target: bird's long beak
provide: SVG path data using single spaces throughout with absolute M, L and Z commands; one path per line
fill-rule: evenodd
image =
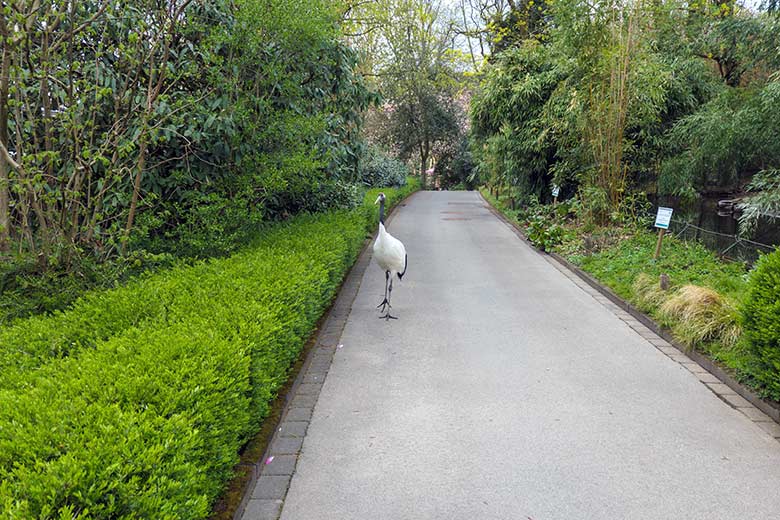
M 381 196 L 382 195 L 378 196 L 375 202 L 375 204 L 379 204 L 381 200 Z

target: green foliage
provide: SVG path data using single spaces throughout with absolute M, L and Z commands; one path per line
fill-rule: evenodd
M 745 338 L 749 348 L 757 360 L 754 369 L 754 376 L 763 387 L 766 394 L 776 401 L 780 401 L 780 251 L 762 256 L 749 278 L 747 295 L 742 309 Z
M 0 392 L 1 454 L 0 510 L 5 518 L 183 518 L 207 518 L 210 506 L 237 461 L 236 451 L 250 423 L 250 359 L 246 347 L 207 330 L 209 325 L 189 322 L 154 330 L 134 329 L 74 358 L 42 368 L 30 376 L 24 390 Z
M 47 266 L 42 267 L 40 263 L 41 258 L 36 259 L 28 255 L 22 255 L 0 264 L 0 325 L 17 319 L 39 314 L 45 314 L 66 308 L 87 291 L 92 289 L 112 287 L 144 272 L 170 267 L 177 261 L 171 254 L 152 254 L 145 251 L 135 251 L 124 257 L 112 262 L 105 262 L 87 254 L 78 254 L 66 249 L 59 254 L 47 257 Z
M 409 168 L 402 162 L 391 157 L 378 147 L 370 147 L 368 156 L 361 170 L 361 182 L 368 187 L 375 187 L 388 186 L 399 187 L 405 184 L 407 178 L 410 174 Z
M 670 133 L 670 146 L 678 152 L 663 163 L 658 188 L 665 193 L 694 196 L 697 190 L 716 189 L 737 184 L 747 174 L 754 174 L 770 165 L 780 165 L 780 124 L 777 116 L 780 112 L 780 82 L 774 81 L 759 89 L 733 89 L 725 90 L 695 113 L 680 119 Z
M 780 44 L 780 36 L 777 31 L 780 27 L 775 18 L 755 14 L 737 9 L 725 2 L 719 5 L 714 12 L 706 13 L 692 21 L 691 26 L 693 51 L 700 55 L 705 56 L 716 64 L 718 73 L 724 83 L 732 88 L 742 86 L 742 80 L 746 73 L 764 69 L 775 69 L 780 63 L 776 50 Z
M 304 208 L 305 211 L 314 212 L 322 212 L 335 209 L 353 209 L 359 206 L 363 201 L 363 193 L 360 187 L 356 184 L 349 183 L 338 180 L 321 183 L 318 189 L 312 193 Z
M 463 135 L 460 140 L 456 141 L 449 147 L 445 149 L 435 167 L 435 171 L 440 181 L 441 188 L 446 189 L 458 189 L 473 190 L 476 186 L 476 181 L 474 173 L 475 163 L 470 147 L 469 139 L 467 135 Z
M 558 94 L 556 90 L 569 73 L 570 64 L 553 50 L 532 40 L 520 46 L 508 49 L 499 55 L 486 71 L 481 90 L 472 100 L 471 109 L 472 133 L 475 139 L 474 148 L 481 180 L 512 186 L 522 199 L 532 195 L 544 197 L 550 177 L 549 171 L 553 160 L 557 132 L 548 130 L 545 119 L 547 103 L 551 105 L 547 111 L 554 109 Z
M 780 216 L 780 168 L 760 171 L 751 181 L 747 188 L 752 194 L 738 205 L 742 212 L 739 219 L 741 231 L 751 233 L 761 218 L 767 217 L 774 221 Z
M 142 215 L 137 224 L 137 228 L 148 232 L 143 236 L 135 235 L 131 241 L 132 251 L 150 250 L 180 258 L 205 258 L 230 254 L 243 246 L 256 234 L 263 224 L 263 211 L 240 196 L 233 199 L 216 192 L 210 193 L 193 193 L 187 202 L 172 204 L 166 210 Z
M 419 159 L 419 171 L 423 172 L 431 167 L 430 160 L 438 156 L 436 148 L 459 136 L 462 116 L 456 102 L 459 86 L 460 53 L 455 50 L 453 26 L 448 19 L 446 6 L 441 1 L 427 0 L 389 0 L 382 2 L 361 2 L 353 6 L 360 29 L 354 32 L 362 33 L 366 50 L 372 54 L 367 63 L 378 78 L 385 102 L 382 107 L 386 123 L 380 131 L 381 137 L 396 149 L 401 160 Z
M 502 39 L 483 71 L 482 81 L 471 107 L 474 156 L 480 181 L 507 187 L 523 201 L 533 194 L 547 201 L 551 182 L 577 190 L 582 217 L 600 225 L 625 222 L 623 199 L 633 190 L 695 197 L 698 191 L 737 189 L 757 171 L 777 169 L 777 114 L 778 26 L 776 17 L 752 13 L 731 3 L 690 6 L 674 1 L 649 6 L 604 0 L 588 3 L 574 0 L 544 4 L 545 22 L 532 36 L 500 23 L 521 13 L 501 14 L 491 27 Z
M 642 272 L 656 281 L 662 273 L 668 274 L 673 285 L 678 286 L 689 284 L 712 288 L 738 301 L 744 290 L 744 265 L 737 263 L 725 263 L 717 259 L 716 255 L 699 243 L 680 240 L 668 235 L 664 240 L 662 254 L 657 261 L 652 260 L 658 234 L 646 231 L 636 232 L 629 230 L 611 246 L 595 254 L 575 257 L 574 261 L 615 290 L 617 294 L 633 302 L 634 295 L 632 285 L 638 275 Z
M 562 226 L 549 218 L 540 215 L 536 215 L 527 220 L 527 235 L 529 240 L 537 247 L 543 251 L 550 251 L 555 246 L 561 243 L 564 233 Z
M 369 193 L 360 209 L 297 217 L 267 229 L 248 247 L 230 257 L 174 267 L 109 291 L 93 292 L 79 299 L 69 311 L 31 318 L 0 329 L 0 514 L 5 518 L 206 518 L 232 471 L 240 447 L 259 426 L 273 398 L 363 243 L 367 229 L 376 227 L 375 191 Z M 391 206 L 418 186 L 414 182 L 402 190 L 384 189 Z
M 570 234 L 565 225 L 571 211 L 571 206 L 568 202 L 555 205 L 543 205 L 532 195 L 519 211 L 511 210 L 504 199 L 496 199 L 488 191 L 483 189 L 481 193 L 488 201 L 508 218 L 523 227 L 527 238 L 534 246 L 544 251 L 551 252 L 570 238 Z
M 490 37 L 491 51 L 496 54 L 524 40 L 544 37 L 544 31 L 549 20 L 547 15 L 548 3 L 544 0 L 520 0 L 511 4 L 506 11 L 497 10 L 489 20 L 487 27 Z M 482 16 L 489 13 L 489 3 L 481 3 L 480 8 Z
M 650 224 L 648 216 L 652 214 L 653 205 L 648 199 L 647 194 L 643 192 L 632 191 L 625 194 L 622 198 L 616 214 L 612 216 L 612 221 L 620 225 L 628 227 L 640 228 Z
M 20 2 L 4 9 L 18 30 L 7 48 L 12 91 L 0 100 L 11 130 L 0 138 L 21 166 L 12 169 L 9 182 L 11 235 L 22 251 L 50 253 L 73 243 L 98 258 L 112 258 L 128 250 L 128 235 L 133 247 L 160 252 L 162 242 L 181 239 L 185 250 L 204 255 L 236 248 L 232 241 L 264 219 L 282 218 L 313 206 L 319 208 L 339 189 L 335 182 L 356 183 L 365 145 L 360 134 L 364 110 L 377 99 L 357 72 L 359 55 L 340 40 L 338 7 L 327 0 L 280 0 L 272 5 L 263 0 L 172 1 L 164 5 L 148 0 L 133 0 L 122 4 L 86 2 L 38 7 Z M 312 204 L 310 195 L 324 188 L 332 194 Z M 206 244 L 215 234 L 222 234 L 221 244 Z
M 364 110 L 378 99 L 357 72 L 359 55 L 340 39 L 338 7 L 326 0 L 281 0 L 271 5 L 263 0 L 172 1 L 165 5 L 147 0 L 58 4 L 39 9 L 24 1 L 4 8 L 18 30 L 9 47 L 11 92 L 0 100 L 0 109 L 7 103 L 9 131 L 0 137 L 22 167 L 10 170 L 10 241 L 20 253 L 11 257 L 0 231 L 0 256 L 5 264 L 0 273 L 0 320 L 61 309 L 87 289 L 109 286 L 138 272 L 135 260 L 148 257 L 203 258 L 234 253 L 267 221 L 283 220 L 300 212 L 353 208 L 360 202 L 358 167 L 366 149 L 361 133 Z M 0 180 L 0 200 L 6 184 Z

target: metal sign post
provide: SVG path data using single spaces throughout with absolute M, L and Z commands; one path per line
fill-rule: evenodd
M 560 188 L 558 185 L 554 184 L 553 183 L 551 191 L 553 198 L 554 196 L 553 204 L 555 205 L 557 204 Z

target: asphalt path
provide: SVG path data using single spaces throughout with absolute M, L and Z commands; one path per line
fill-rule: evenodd
M 398 320 L 382 321 L 375 306 L 383 299 L 384 275 L 373 261 L 365 273 L 312 418 L 282 512 L 282 520 L 519 519 L 523 520 L 646 519 L 768 520 L 780 518 L 780 443 L 715 395 L 690 372 L 666 356 L 527 245 L 472 192 L 420 192 L 397 211 L 387 230 L 405 243 L 409 259 L 407 275 L 393 287 L 392 306 Z

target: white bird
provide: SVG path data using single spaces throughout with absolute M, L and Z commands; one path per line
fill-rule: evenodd
M 390 314 L 390 298 L 392 291 L 394 274 L 401 280 L 407 269 L 407 256 L 405 248 L 402 242 L 391 235 L 386 230 L 384 224 L 384 213 L 385 197 L 384 193 L 380 193 L 374 204 L 380 204 L 378 234 L 376 240 L 373 246 L 373 252 L 378 264 L 385 272 L 386 276 L 385 295 L 384 299 L 377 307 L 382 309 L 383 312 L 387 306 L 387 313 L 379 318 L 392 319 L 398 319 Z

